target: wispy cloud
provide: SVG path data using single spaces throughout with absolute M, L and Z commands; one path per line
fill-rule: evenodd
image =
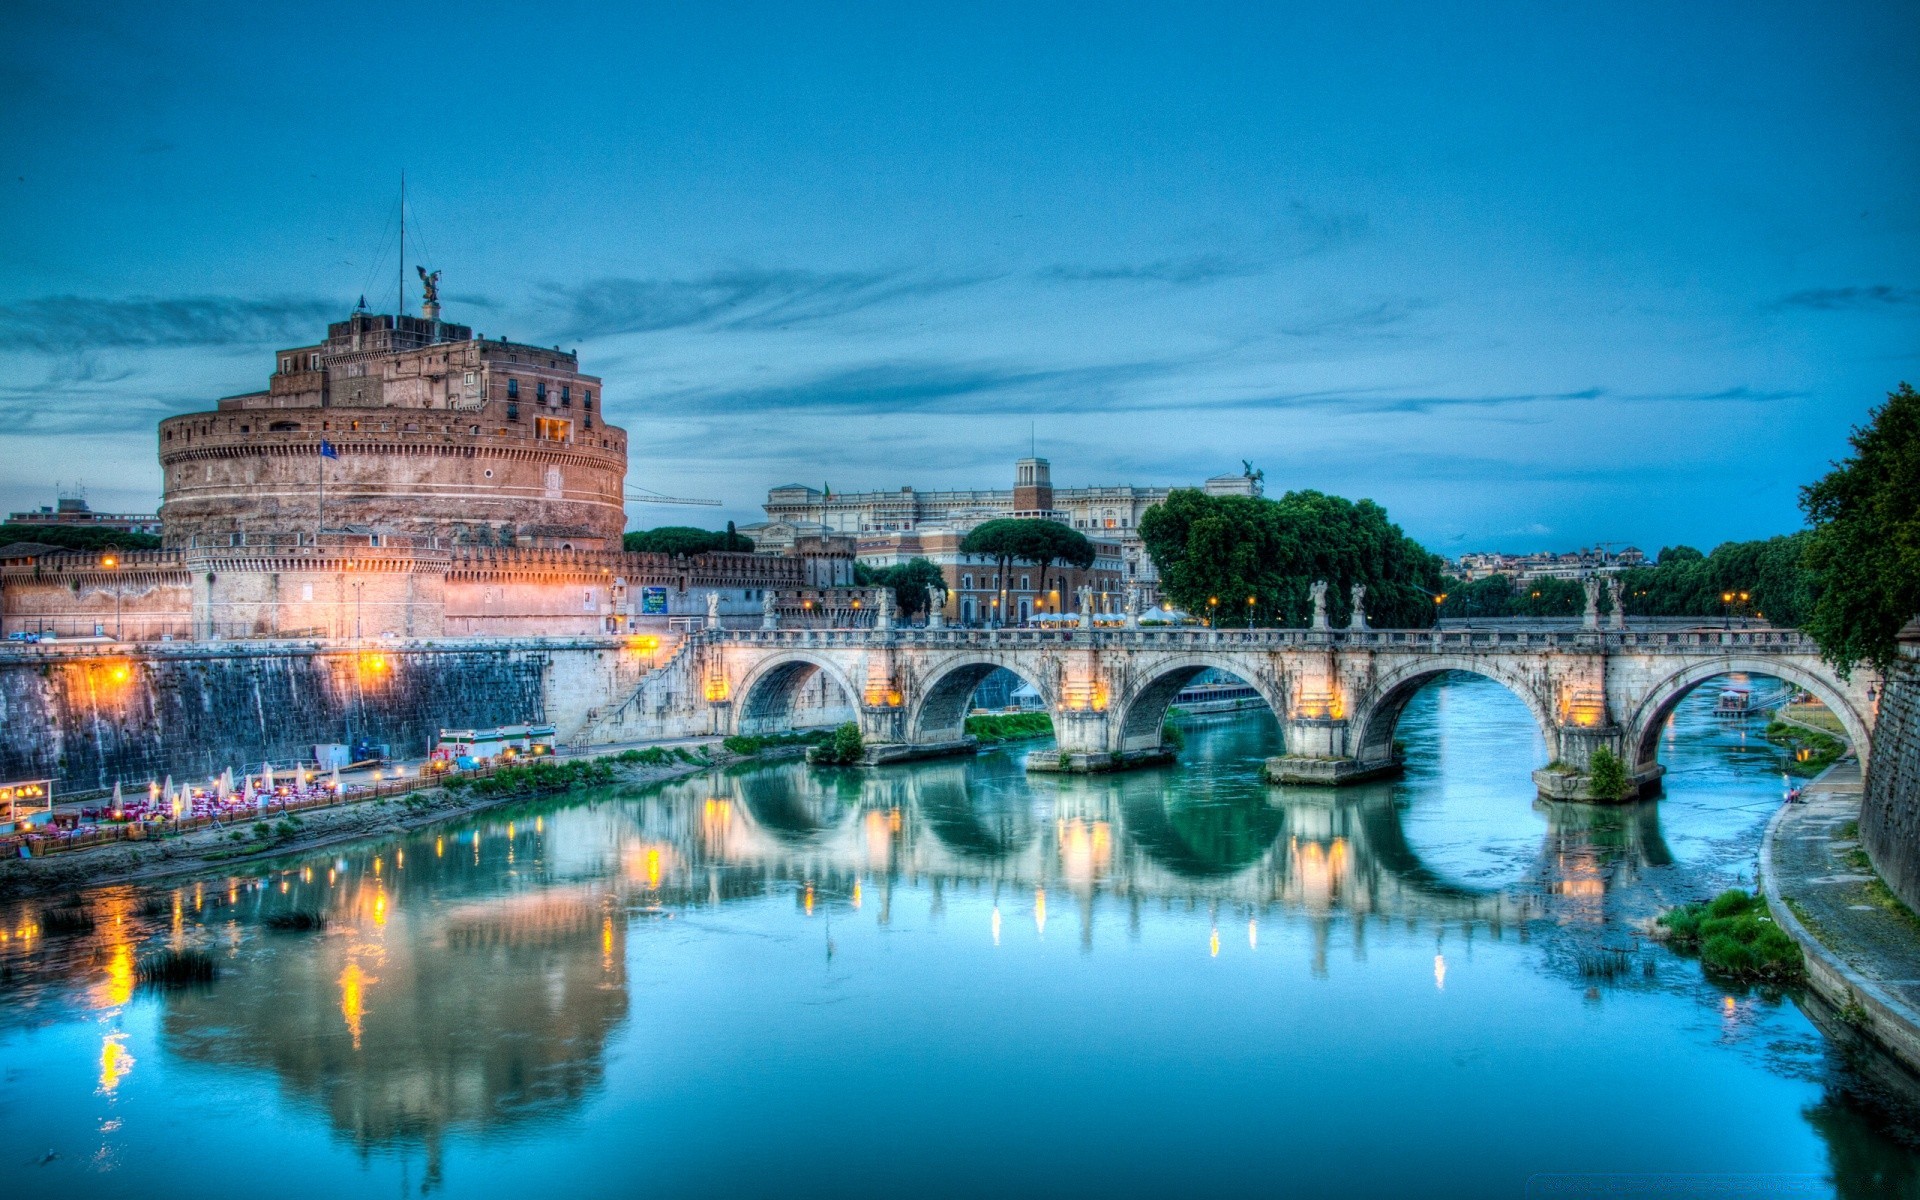
M 576 284 L 548 284 L 542 291 L 547 305 L 558 310 L 562 337 L 575 340 L 626 333 L 647 332 L 703 325 L 731 329 L 776 329 L 816 322 L 892 302 L 922 298 L 977 285 L 989 276 L 954 277 L 893 270 L 829 272 L 789 268 L 741 267 L 690 279 L 605 277 Z
M 62 354 L 105 348 L 243 346 L 311 338 L 316 326 L 337 313 L 338 304 L 317 298 L 283 297 L 252 299 L 221 296 L 161 297 L 144 296 L 113 300 L 61 295 L 0 304 L 0 349 Z
M 1780 301 L 1781 306 L 1823 311 L 1874 311 L 1920 303 L 1920 288 L 1905 288 L 1887 285 L 1807 289 L 1789 294 Z
M 1209 283 L 1217 280 L 1256 274 L 1266 270 L 1269 264 L 1265 259 L 1234 259 L 1218 253 L 1180 258 L 1168 258 L 1137 264 L 1087 265 L 1058 264 L 1038 271 L 1038 277 L 1044 280 L 1071 283 L 1149 282 L 1176 285 L 1191 285 Z

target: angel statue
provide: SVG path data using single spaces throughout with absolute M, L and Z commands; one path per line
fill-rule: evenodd
M 430 273 L 422 266 L 417 265 L 416 269 L 422 282 L 425 304 L 434 305 L 438 303 L 437 284 L 442 273 L 439 269 Z
M 1349 629 L 1356 630 L 1363 630 L 1368 628 L 1365 615 L 1364 600 L 1367 588 L 1363 585 L 1356 583 L 1350 587 L 1350 603 L 1351 611 Z
M 1323 580 L 1317 580 L 1310 586 L 1310 595 L 1313 605 L 1312 629 L 1329 629 L 1327 609 L 1327 600 L 1328 584 Z

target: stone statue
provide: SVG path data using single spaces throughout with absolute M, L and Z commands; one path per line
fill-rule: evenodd
M 1585 599 L 1585 607 L 1583 619 L 1583 627 L 1590 630 L 1599 628 L 1598 598 L 1600 593 L 1601 583 L 1597 577 L 1590 576 L 1582 582 Z
M 437 284 L 442 272 L 438 270 L 428 273 L 423 266 L 416 265 L 416 269 L 422 282 L 423 289 L 424 305 L 438 305 Z
M 1124 595 L 1125 617 L 1125 626 L 1130 629 L 1138 628 L 1140 621 L 1141 591 L 1136 583 L 1129 581 L 1126 586 Z
M 1310 594 L 1313 604 L 1313 612 L 1311 628 L 1317 630 L 1328 630 L 1327 600 L 1328 584 L 1323 580 L 1318 580 L 1311 585 Z
M 717 629 L 721 627 L 720 605 L 721 601 L 720 594 L 716 591 L 708 591 L 706 595 L 706 627 L 710 629 Z
M 1619 577 L 1608 577 L 1606 585 L 1611 609 L 1608 621 L 1609 628 L 1623 631 L 1626 627 L 1624 608 L 1623 586 Z
M 1084 629 L 1093 627 L 1093 589 L 1089 586 L 1083 584 L 1077 591 L 1077 597 L 1078 625 Z
M 887 630 L 892 628 L 892 610 L 894 595 L 892 588 L 883 586 L 877 589 L 875 600 L 875 629 Z
M 946 592 L 937 585 L 928 584 L 926 588 L 928 623 L 928 628 L 944 628 L 944 608 Z
M 763 593 L 762 620 L 762 628 L 769 630 L 778 629 L 778 617 L 775 592 L 771 589 L 766 589 Z
M 1364 630 L 1368 628 L 1364 610 L 1364 599 L 1367 589 L 1363 584 L 1351 584 L 1350 593 L 1351 614 L 1348 629 L 1353 630 Z

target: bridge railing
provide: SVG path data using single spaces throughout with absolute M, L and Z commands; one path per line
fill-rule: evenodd
M 1320 648 L 1449 651 L 1511 651 L 1561 648 L 1585 650 L 1711 652 L 1713 648 L 1730 647 L 1774 653 L 1810 653 L 1815 649 L 1811 639 L 1794 629 L 1549 630 L 1504 628 L 1387 630 L 1317 630 L 1292 628 L 1218 629 L 1010 628 L 990 629 L 902 627 L 891 629 L 839 629 L 711 630 L 704 635 L 722 644 L 791 647 L 915 646 L 991 650 L 1078 646 L 1089 648 L 1191 650 L 1210 648 L 1253 650 Z

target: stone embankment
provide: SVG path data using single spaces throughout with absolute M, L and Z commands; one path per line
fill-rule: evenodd
M 1847 758 L 1806 788 L 1801 803 L 1784 805 L 1769 824 L 1761 851 L 1760 878 L 1772 917 L 1802 946 L 1810 987 L 1845 1022 L 1915 1072 L 1920 1072 L 1920 920 L 1890 891 L 1875 872 L 1859 840 L 1862 786 L 1857 762 Z
M 1863 846 L 1883 880 L 1909 907 L 1920 911 L 1920 619 L 1902 630 L 1899 661 L 1887 672 L 1878 704 L 1879 711 L 1860 817 L 1860 833 Z
M 430 784 L 406 793 L 359 800 L 297 812 L 296 832 L 255 837 L 247 820 L 170 837 L 108 843 L 92 848 L 36 858 L 0 860 L 0 901 L 38 895 L 57 894 L 106 884 L 143 882 L 172 876 L 247 868 L 250 864 L 342 843 L 399 833 L 496 806 L 524 801 L 529 795 L 512 793 L 482 797 L 469 790 L 456 790 Z M 712 746 L 712 759 L 656 765 L 615 764 L 619 783 L 646 784 L 695 773 L 724 763 L 730 757 Z M 277 816 L 269 830 L 280 824 Z

